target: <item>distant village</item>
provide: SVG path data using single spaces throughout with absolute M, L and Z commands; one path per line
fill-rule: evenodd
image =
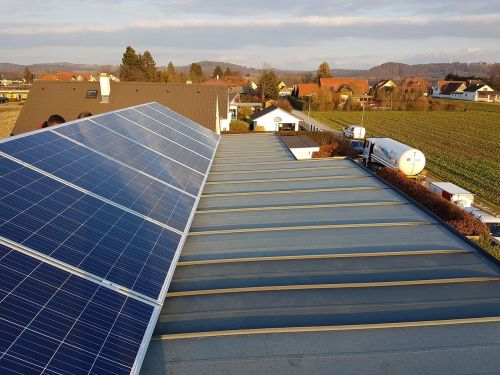
M 276 86 L 265 92 L 265 99 L 274 100 L 288 98 L 297 98 L 299 102 L 291 100 L 297 104 L 301 101 L 318 109 L 323 110 L 341 108 L 351 110 L 360 108 L 357 104 L 375 106 L 384 106 L 399 95 L 413 95 L 413 102 L 419 96 L 483 102 L 500 102 L 500 93 L 481 79 L 474 77 L 457 77 L 462 79 L 451 79 L 447 77 L 433 83 L 422 77 L 413 76 L 405 77 L 401 80 L 389 78 L 370 84 L 369 80 L 361 77 L 334 77 L 327 73 L 322 76 L 306 77 L 307 82 L 299 82 L 291 84 L 279 79 L 275 74 L 270 83 Z M 218 65 L 210 78 L 192 80 L 189 74 L 180 74 L 175 81 L 170 83 L 200 83 L 206 85 L 220 85 L 227 86 L 230 91 L 242 95 L 239 99 L 245 101 L 255 101 L 255 97 L 262 97 L 261 83 L 262 77 L 243 77 L 238 72 L 224 71 Z M 99 73 L 79 73 L 62 71 L 33 77 L 30 73 L 21 80 L 0 79 L 0 97 L 6 98 L 10 101 L 22 101 L 27 99 L 31 85 L 33 81 L 82 82 L 99 82 Z M 107 74 L 112 82 L 120 82 L 120 78 L 113 74 Z M 397 107 L 392 109 L 402 109 Z
M 118 107 L 134 103 L 157 101 L 175 108 L 185 115 L 193 109 L 183 108 L 182 97 L 195 97 L 205 91 L 203 100 L 210 102 L 216 96 L 218 114 L 196 115 L 199 122 L 219 133 L 234 130 L 245 130 L 270 131 L 308 129 L 312 124 L 301 124 L 299 118 L 287 114 L 294 110 L 303 111 L 412 110 L 418 111 L 435 110 L 461 111 L 465 107 L 458 101 L 491 102 L 500 102 L 500 89 L 478 77 L 449 74 L 433 83 L 423 77 L 409 76 L 399 79 L 389 77 L 374 82 L 362 77 L 334 77 L 327 61 L 321 63 L 315 73 L 279 74 L 267 64 L 250 74 L 215 65 L 211 72 L 204 71 L 200 63 L 192 63 L 188 69 L 177 69 L 171 61 L 165 68 L 158 68 L 150 52 L 138 53 L 129 45 L 123 54 L 119 70 L 102 73 L 61 71 L 34 75 L 26 66 L 22 80 L 0 79 L 0 102 L 17 101 L 21 103 L 36 92 L 37 102 L 45 104 L 34 112 L 50 115 L 49 107 L 53 105 L 52 113 L 64 113 L 65 121 L 72 120 L 81 112 L 100 113 L 106 109 L 100 104 L 109 102 Z M 45 119 L 29 115 L 30 111 L 26 110 L 19 118 L 13 134 L 27 130 Z M 68 98 L 72 98 L 71 104 L 63 109 L 60 104 Z M 452 99 L 449 104 L 432 98 Z M 209 91 L 210 87 L 219 87 L 222 91 Z M 68 87 L 68 83 L 77 84 Z M 76 108 L 70 112 L 72 106 Z M 161 87 L 168 86 L 166 90 Z

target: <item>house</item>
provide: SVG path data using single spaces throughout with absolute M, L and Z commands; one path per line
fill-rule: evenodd
M 352 93 L 358 95 L 367 94 L 369 91 L 369 84 L 367 79 L 363 79 L 348 77 L 342 77 L 338 78 L 320 78 L 320 87 L 323 88 L 323 87 L 328 88 L 333 92 L 336 93 L 343 89 L 347 86 Z
M 297 117 L 281 109 L 274 105 L 272 105 L 259 111 L 253 113 L 250 117 L 252 121 L 252 130 L 260 130 L 261 126 L 263 131 L 274 131 L 289 130 L 298 131 L 300 119 Z
M 474 101 L 478 101 L 479 97 L 479 93 L 491 93 L 495 91 L 489 86 L 485 84 L 472 84 L 463 91 L 461 99 L 466 100 Z
M 380 81 L 376 84 L 373 87 L 374 90 L 377 91 L 383 88 L 384 89 L 388 90 L 393 88 L 396 86 L 395 82 L 390 79 L 385 79 L 387 80 L 382 80 Z
M 292 95 L 292 90 L 286 87 L 284 87 L 280 89 L 278 95 L 280 96 L 278 97 L 284 98 Z
M 346 100 L 351 97 L 359 97 L 368 94 L 369 90 L 369 84 L 367 79 L 363 79 L 350 77 L 341 77 L 339 78 L 321 78 L 319 84 L 313 83 L 307 83 L 297 84 L 294 88 L 292 95 L 299 98 L 310 97 L 318 92 L 320 89 L 325 88 L 334 93 L 339 93 L 342 100 Z
M 228 110 L 227 115 L 225 118 L 221 118 L 220 121 L 220 130 L 223 131 L 229 131 L 230 127 L 230 123 L 232 120 L 236 120 L 238 115 L 238 107 L 239 93 L 235 93 L 229 92 L 228 95 Z
M 405 77 L 401 84 L 401 89 L 404 93 L 415 92 L 421 92 L 426 97 L 431 90 L 432 86 L 429 81 L 421 77 L 411 76 L 413 77 Z
M 300 98 L 305 97 L 309 97 L 319 91 L 319 85 L 315 83 L 298 83 L 294 88 L 294 96 Z
M 499 101 L 500 93 L 495 91 L 489 86 L 476 80 L 464 81 L 450 81 L 438 80 L 433 89 L 433 97 L 461 100 L 476 101 L 495 102 Z
M 23 101 L 27 99 L 31 88 L 31 84 L 24 84 L 22 85 L 12 85 L 0 86 L 0 97 L 4 97 L 10 100 L 19 101 Z
M 107 103 L 103 103 L 100 82 L 63 82 L 35 81 L 33 85 L 13 130 L 14 135 L 34 130 L 52 114 L 59 114 L 68 121 L 76 119 L 81 112 L 87 111 L 95 115 L 136 105 L 152 102 L 157 102 L 198 123 L 213 131 L 220 131 L 221 123 L 227 120 L 229 104 L 228 90 L 226 86 L 211 85 L 194 85 L 136 82 L 111 82 L 109 99 Z
M 320 146 L 314 141 L 306 135 L 298 135 L 294 136 L 286 135 L 280 136 L 282 141 L 287 147 L 297 160 L 311 159 L 314 152 L 320 152 Z
M 500 91 L 478 91 L 477 93 L 477 97 L 476 101 L 483 102 L 500 102 Z
M 451 92 L 453 92 L 453 88 L 459 88 L 463 87 L 464 90 L 466 86 L 466 81 L 454 81 L 438 80 L 432 89 L 432 96 L 435 97 L 441 97 L 442 95 L 446 95 L 443 97 L 448 97 Z
M 99 80 L 91 73 L 84 73 L 62 72 L 57 72 L 53 74 L 46 74 L 41 76 L 39 80 L 44 81 L 63 81 L 80 82 L 84 82 L 88 81 L 92 82 L 96 82 Z
M 250 94 L 256 94 L 258 91 L 258 84 L 251 80 L 249 80 L 245 86 L 243 88 L 243 93 Z

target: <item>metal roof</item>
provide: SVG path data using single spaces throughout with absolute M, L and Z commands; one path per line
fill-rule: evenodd
M 461 187 L 450 182 L 434 182 L 434 180 L 431 184 L 451 194 L 461 194 L 472 195 L 474 194 L 462 188 Z
M 216 131 L 217 111 L 216 101 L 219 106 L 220 115 L 226 114 L 228 110 L 228 87 L 218 86 L 152 83 L 148 82 L 111 82 L 111 93 L 108 104 L 101 103 L 100 82 L 58 82 L 36 81 L 33 85 L 13 130 L 14 135 L 36 130 L 41 123 L 53 114 L 60 114 L 66 121 L 75 120 L 80 112 L 87 111 L 94 115 L 151 102 L 157 102 L 173 110 L 199 124 L 213 131 Z M 97 95 L 92 98 L 87 97 L 88 90 L 97 91 Z
M 467 240 L 353 161 L 341 158 L 295 161 L 277 135 L 229 135 L 222 138 L 207 182 L 143 365 L 142 374 L 216 374 L 227 373 L 250 374 L 285 374 L 326 373 L 349 374 L 496 373 L 500 367 L 500 269 L 498 264 Z

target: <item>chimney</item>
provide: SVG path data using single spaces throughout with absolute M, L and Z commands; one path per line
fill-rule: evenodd
M 99 78 L 100 82 L 101 98 L 101 103 L 109 103 L 110 92 L 111 90 L 110 81 L 110 77 L 105 73 L 101 73 Z

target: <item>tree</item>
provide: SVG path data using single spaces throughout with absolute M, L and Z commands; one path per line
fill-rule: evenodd
M 224 73 L 222 69 L 219 65 L 217 65 L 214 70 L 212 76 L 212 78 L 222 78 L 224 74 Z
M 277 107 L 291 113 L 293 108 L 292 107 L 291 103 L 286 99 L 282 100 L 280 100 L 276 103 Z
M 196 63 L 192 63 L 190 68 L 189 75 L 190 78 L 193 83 L 197 83 L 202 82 L 204 74 L 201 65 L 200 65 Z
M 144 75 L 142 66 L 141 57 L 135 51 L 131 46 L 128 46 L 123 54 L 122 60 L 122 64 L 120 65 L 119 74 L 121 80 L 126 81 L 140 81 L 144 80 Z
M 258 84 L 259 88 L 258 88 L 263 104 L 266 98 L 271 99 L 278 99 L 278 79 L 276 74 L 274 70 L 267 63 L 263 63 L 261 68 L 261 72 Z
M 500 90 L 500 63 L 495 63 L 497 64 L 493 64 L 492 69 L 491 67 L 490 74 L 489 83 L 492 87 L 493 88 L 497 90 Z
M 240 107 L 238 110 L 238 120 L 246 121 L 249 116 L 253 113 L 252 109 L 249 107 Z
M 24 72 L 23 78 L 25 83 L 28 84 L 32 82 L 32 75 L 28 67 L 25 67 Z
M 140 55 L 141 65 L 142 69 L 145 80 L 149 82 L 154 82 L 158 81 L 158 72 L 156 66 L 156 64 L 153 58 L 153 57 L 149 51 L 145 51 L 143 55 L 141 57 Z
M 332 76 L 331 71 L 329 65 L 326 61 L 323 61 L 319 66 L 316 73 L 316 79 L 318 83 L 321 78 L 331 78 Z
M 332 93 L 329 88 L 322 87 L 318 92 L 313 95 L 312 100 L 311 106 L 314 110 L 319 111 L 324 111 L 331 110 L 333 107 L 333 102 Z
M 174 66 L 172 62 L 169 62 L 164 74 L 164 81 L 168 83 L 171 83 L 176 81 L 176 71 Z

